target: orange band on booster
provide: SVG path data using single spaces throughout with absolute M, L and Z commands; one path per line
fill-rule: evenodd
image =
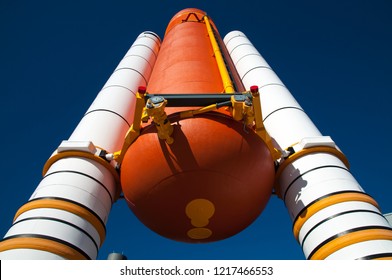
M 298 240 L 300 230 L 305 222 L 314 214 L 323 209 L 327 207 L 341 202 L 352 201 L 357 201 L 366 202 L 371 204 L 378 208 L 379 208 L 378 204 L 373 198 L 368 195 L 364 193 L 354 192 L 347 192 L 343 193 L 333 194 L 319 200 L 312 204 L 302 210 L 302 214 L 298 215 L 293 224 L 293 232 L 296 239 Z
M 32 249 L 46 251 L 60 256 L 66 259 L 71 260 L 87 260 L 86 256 L 85 256 L 76 250 L 64 244 L 51 240 L 41 238 L 33 237 L 21 237 L 19 238 L 14 238 L 5 240 L 0 243 L 0 252 L 15 249 Z
M 20 208 L 15 215 L 14 221 L 23 213 L 30 210 L 34 209 L 43 208 L 52 208 L 66 211 L 74 214 L 86 220 L 91 224 L 92 224 L 97 231 L 100 237 L 100 245 L 102 245 L 106 235 L 105 227 L 101 220 L 95 216 L 92 212 L 85 208 L 69 201 L 60 200 L 54 199 L 41 199 L 35 200 L 30 201 L 25 204 Z
M 315 252 L 309 259 L 312 260 L 322 260 L 324 259 L 333 253 L 347 246 L 361 242 L 380 239 L 387 240 L 392 240 L 392 230 L 384 229 L 368 229 L 349 233 L 345 235 L 339 237 L 327 243 Z

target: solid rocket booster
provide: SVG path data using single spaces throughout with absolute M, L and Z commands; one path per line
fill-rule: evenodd
M 0 259 L 95 259 L 104 240 L 106 231 L 105 227 L 111 207 L 118 197 L 120 192 L 118 173 L 110 163 L 101 157 L 104 150 L 111 152 L 121 149 L 124 136 L 133 120 L 132 110 L 135 100 L 135 94 L 139 85 L 146 85 L 155 62 L 160 45 L 160 40 L 154 33 L 144 32 L 136 40 L 100 92 L 70 137 L 68 141 L 64 141 L 44 166 L 44 177 L 27 203 L 17 211 L 13 224 L 0 244 Z
M 308 259 L 384 259 L 392 257 L 392 231 L 390 225 L 381 213 L 377 203 L 373 198 L 366 194 L 349 171 L 347 160 L 332 140 L 328 137 L 322 135 L 275 73 L 244 34 L 235 30 L 225 36 L 224 41 L 245 87 L 248 88 L 253 85 L 258 85 L 260 92 L 260 100 L 264 117 L 263 121 L 266 129 L 274 140 L 277 149 L 291 151 L 291 155 L 281 162 L 277 172 L 275 185 L 276 191 L 287 207 L 293 223 L 293 232 Z

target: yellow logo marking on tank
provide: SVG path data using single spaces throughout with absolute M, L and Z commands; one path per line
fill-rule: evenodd
M 186 214 L 190 219 L 192 225 L 196 228 L 190 229 L 187 233 L 188 237 L 195 239 L 206 239 L 212 235 L 212 231 L 206 227 L 209 223 L 209 219 L 213 216 L 215 212 L 215 208 L 214 204 L 210 201 L 206 199 L 194 199 L 188 203 L 185 209 Z

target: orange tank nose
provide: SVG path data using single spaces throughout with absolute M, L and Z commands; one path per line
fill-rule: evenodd
M 154 125 L 146 126 L 139 137 L 127 150 L 121 166 L 121 180 L 124 196 L 136 216 L 149 228 L 161 235 L 175 240 L 189 242 L 207 242 L 219 240 L 232 236 L 247 227 L 262 211 L 269 199 L 274 181 L 274 164 L 266 144 L 251 130 L 244 130 L 243 124 L 234 120 L 223 111 L 205 113 L 192 118 L 180 119 L 176 109 L 171 109 L 169 119 L 172 124 L 174 144 L 169 144 L 159 139 Z M 203 20 L 204 12 L 196 9 L 186 9 L 175 15 L 169 25 L 148 86 L 149 93 L 216 93 L 222 90 L 222 84 Z

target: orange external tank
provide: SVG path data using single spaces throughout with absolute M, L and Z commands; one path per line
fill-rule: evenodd
M 244 128 L 244 124 L 233 119 L 224 108 L 189 118 L 180 118 L 179 112 L 185 108 L 165 108 L 173 128 L 172 137 L 175 143 L 169 144 L 159 139 L 155 125 L 151 124 L 142 129 L 141 134 L 125 153 L 121 166 L 121 183 L 125 199 L 137 217 L 149 228 L 161 235 L 175 240 L 189 242 L 207 242 L 219 240 L 229 237 L 241 231 L 256 219 L 267 203 L 271 194 L 274 180 L 274 164 L 269 150 L 264 142 L 253 130 Z M 197 9 L 185 9 L 176 14 L 169 23 L 147 89 L 150 94 L 224 93 L 222 78 L 216 62 L 204 19 L 205 12 Z M 219 36 L 214 24 L 211 22 L 217 36 Z

